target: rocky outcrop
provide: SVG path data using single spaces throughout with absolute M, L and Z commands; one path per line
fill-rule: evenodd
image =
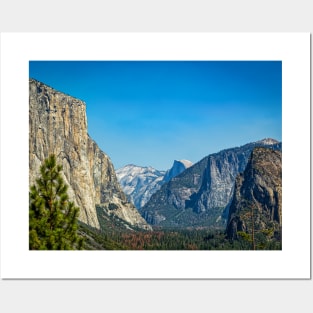
M 142 208 L 141 213 L 149 223 L 155 223 L 166 226 L 217 226 L 217 221 L 220 227 L 225 227 L 228 214 L 229 205 L 232 198 L 236 176 L 245 169 L 250 155 L 253 148 L 260 146 L 265 146 L 280 150 L 282 144 L 272 139 L 265 139 L 257 142 L 250 143 L 240 147 L 230 148 L 208 156 L 184 171 L 184 172 L 162 186 L 160 190 L 152 196 L 149 202 Z
M 148 229 L 152 229 L 140 215 L 133 205 L 128 202 L 117 180 L 114 168 L 109 158 L 88 135 L 87 130 L 86 104 L 80 100 L 60 92 L 38 81 L 30 79 L 29 86 L 29 168 L 30 172 L 29 179 L 30 185 L 34 184 L 39 172 L 40 164 L 51 154 L 56 154 L 58 163 L 63 166 L 63 177 L 67 185 L 70 198 L 80 209 L 79 219 L 83 222 L 96 228 L 100 228 L 96 210 L 96 204 L 100 206 L 135 226 Z
M 230 208 L 226 232 L 229 239 L 237 239 L 237 234 L 239 231 L 248 233 L 267 232 L 274 231 L 279 232 L 282 224 L 282 152 L 266 148 L 255 148 L 252 153 L 244 173 L 238 175 L 236 179 L 234 196 Z

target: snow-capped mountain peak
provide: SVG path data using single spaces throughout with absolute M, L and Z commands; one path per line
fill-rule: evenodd
M 161 171 L 157 170 L 152 167 L 143 167 L 130 164 L 116 170 L 116 174 L 122 188 L 125 193 L 129 198 L 130 201 L 138 208 L 142 207 L 150 198 L 152 194 L 158 190 L 162 184 L 163 176 L 164 178 L 165 171 Z
M 192 162 L 185 160 L 181 160 L 179 161 L 175 160 L 173 164 L 172 168 L 167 171 L 161 171 L 157 170 L 152 167 L 145 167 L 129 164 L 121 168 L 116 170 L 116 174 L 122 188 L 125 193 L 128 197 L 131 202 L 139 209 L 144 206 L 153 194 L 160 189 L 163 184 L 184 171 L 184 170 L 192 165 Z

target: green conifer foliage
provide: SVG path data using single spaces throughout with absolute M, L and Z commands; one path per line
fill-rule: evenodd
M 79 212 L 79 208 L 74 206 L 74 203 L 69 201 L 67 193 L 67 188 L 61 176 L 62 166 L 57 164 L 55 155 L 51 155 L 44 163 L 40 169 L 41 176 L 36 180 L 36 184 L 31 186 L 29 196 L 29 250 L 65 250 L 82 249 L 83 243 L 83 238 L 79 237 L 77 233 L 78 226 L 77 219 Z

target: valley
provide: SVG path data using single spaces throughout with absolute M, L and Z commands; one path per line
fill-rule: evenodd
M 89 250 L 248 250 L 262 249 L 271 250 L 282 249 L 282 143 L 274 139 L 268 138 L 248 143 L 242 146 L 229 148 L 206 156 L 194 164 L 186 159 L 174 160 L 172 167 L 167 170 L 159 170 L 154 168 L 131 164 L 116 170 L 108 155 L 103 152 L 87 132 L 86 104 L 82 101 L 58 91 L 34 79 L 29 80 L 29 121 L 30 125 L 29 154 L 30 185 L 34 184 L 39 174 L 39 168 L 50 154 L 54 154 L 58 163 L 62 166 L 62 177 L 68 187 L 69 199 L 79 208 L 78 223 L 78 232 L 85 241 L 84 249 Z

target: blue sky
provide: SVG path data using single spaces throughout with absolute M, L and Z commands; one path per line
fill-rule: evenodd
M 278 61 L 29 61 L 29 76 L 38 80 L 62 92 L 69 94 L 86 102 L 87 110 L 88 132 L 103 151 L 109 155 L 116 169 L 128 164 L 151 166 L 161 170 L 170 168 L 174 160 L 187 159 L 195 163 L 207 155 L 228 148 L 269 137 L 279 140 L 282 138 L 282 63 Z

